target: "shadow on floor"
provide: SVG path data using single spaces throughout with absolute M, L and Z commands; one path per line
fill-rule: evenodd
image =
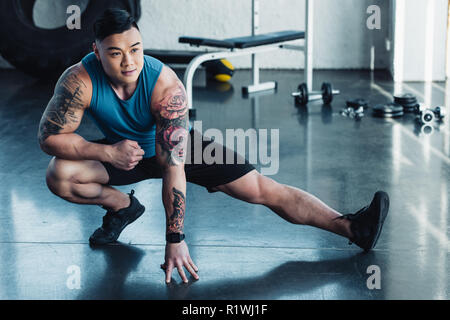
M 95 278 L 85 290 L 76 299 L 173 299 L 178 300 L 201 299 L 282 299 L 286 296 L 293 297 L 293 296 L 309 298 L 312 292 L 317 299 L 318 292 L 322 299 L 329 299 L 331 291 L 339 291 L 338 294 L 342 294 L 342 289 L 351 290 L 354 294 L 350 298 L 370 298 L 383 299 L 379 294 L 375 298 L 364 285 L 368 276 L 363 266 L 377 257 L 375 252 L 353 254 L 353 252 L 343 251 L 345 258 L 331 259 L 319 261 L 289 261 L 281 264 L 277 267 L 259 276 L 240 278 L 234 276 L 232 280 L 202 281 L 196 281 L 189 275 L 189 283 L 178 282 L 173 278 L 170 284 L 162 284 L 165 275 L 161 269 L 161 280 L 153 283 L 154 275 L 127 282 L 127 278 L 130 273 L 138 269 L 139 264 L 145 255 L 145 251 L 139 248 L 120 243 L 92 249 L 102 251 L 107 266 L 105 272 L 94 276 L 91 271 L 90 277 Z M 360 280 L 362 285 L 359 291 L 355 285 L 355 280 Z

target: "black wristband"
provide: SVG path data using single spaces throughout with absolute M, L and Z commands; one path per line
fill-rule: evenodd
M 179 243 L 185 239 L 185 234 L 177 233 L 168 233 L 170 234 L 166 234 L 166 241 L 170 243 Z

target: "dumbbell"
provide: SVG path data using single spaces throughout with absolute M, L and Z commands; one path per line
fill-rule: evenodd
M 301 105 L 306 105 L 308 102 L 322 99 L 324 104 L 330 104 L 332 100 L 334 95 L 340 94 L 340 90 L 333 90 L 331 84 L 324 82 L 321 87 L 321 91 L 313 91 L 309 92 L 306 83 L 303 83 L 298 86 L 298 92 L 291 93 L 297 103 Z
M 341 111 L 341 115 L 354 119 L 358 120 L 364 117 L 364 108 L 363 106 L 359 106 L 361 107 L 354 109 L 356 108 L 348 107 L 346 108 Z
M 435 109 L 428 108 L 422 103 L 420 103 L 417 108 L 417 113 L 419 117 L 419 121 L 424 124 L 433 122 L 436 119 L 441 121 L 445 116 L 445 109 L 439 106 L 434 108 Z
M 419 121 L 424 124 L 430 123 L 434 121 L 435 117 L 434 113 L 432 110 L 428 109 L 424 110 L 419 112 Z
M 442 120 L 445 116 L 446 115 L 445 112 L 446 110 L 442 107 L 438 106 L 433 109 L 432 110 L 435 115 L 436 116 L 438 120 Z

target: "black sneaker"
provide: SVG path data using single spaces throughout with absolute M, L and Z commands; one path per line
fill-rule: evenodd
M 102 226 L 93 233 L 89 239 L 90 245 L 102 245 L 114 242 L 118 239 L 120 234 L 125 227 L 140 217 L 145 211 L 145 207 L 139 203 L 139 201 L 133 195 L 135 190 L 132 190 L 130 194 L 130 207 L 122 209 L 116 212 L 108 211 L 103 218 L 103 222 Z
M 351 225 L 351 230 L 354 236 L 350 241 L 349 244 L 354 243 L 366 251 L 366 252 L 374 248 L 380 235 L 384 221 L 388 213 L 389 207 L 389 198 L 387 193 L 382 191 L 376 192 L 370 205 L 353 214 L 348 214 L 341 216 L 335 219 L 346 219 L 352 222 Z

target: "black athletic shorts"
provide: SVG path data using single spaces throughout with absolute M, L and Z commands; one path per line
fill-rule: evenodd
M 213 188 L 233 181 L 256 169 L 255 167 L 235 152 L 228 149 L 224 145 L 217 144 L 217 148 L 223 148 L 223 161 L 219 163 L 206 164 L 201 156 L 201 163 L 197 164 L 194 163 L 194 151 L 193 147 L 195 135 L 196 141 L 201 141 L 202 147 L 202 155 L 205 147 L 212 143 L 217 143 L 212 140 L 203 141 L 203 136 L 197 131 L 191 129 L 188 141 L 190 145 L 185 159 L 191 159 L 190 164 L 187 160 L 185 166 L 186 181 L 203 186 L 211 193 L 216 192 Z M 134 169 L 127 171 L 118 169 L 106 162 L 102 162 L 109 175 L 109 180 L 108 185 L 119 186 L 133 184 L 145 180 L 155 178 L 162 178 L 162 170 L 154 157 L 148 158 L 143 158 Z M 225 164 L 226 155 L 227 150 L 235 155 L 233 164 Z M 106 144 L 110 144 L 106 139 L 91 141 L 95 143 Z M 210 148 L 214 147 L 213 144 Z

